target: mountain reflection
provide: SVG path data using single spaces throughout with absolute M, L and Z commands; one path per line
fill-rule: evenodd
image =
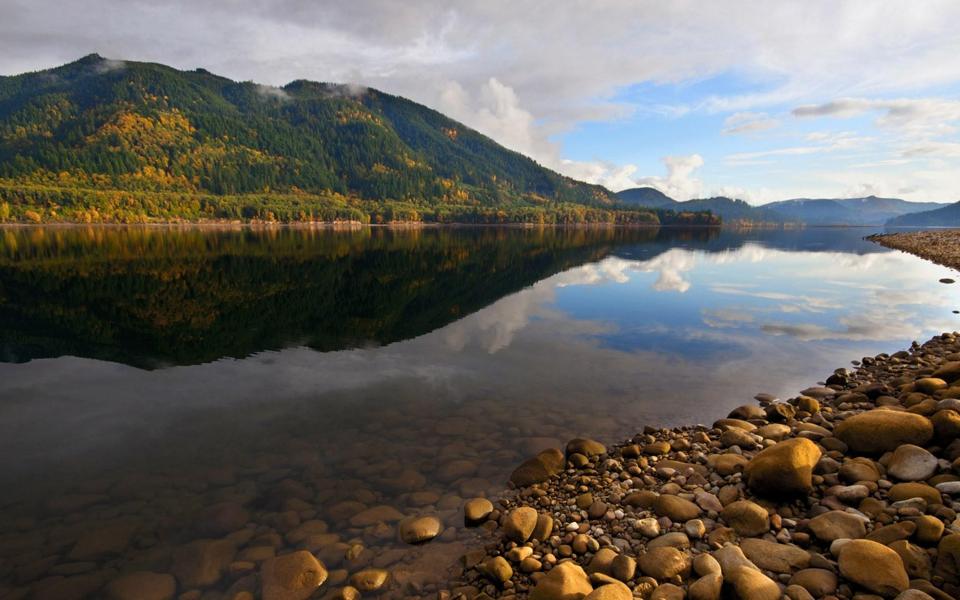
M 617 245 L 657 239 L 656 229 L 367 229 L 340 231 L 308 229 L 53 228 L 47 229 L 8 229 L 0 233 L 0 357 L 8 362 L 67 355 L 104 359 L 143 367 L 201 363 L 224 357 L 243 357 L 259 351 L 301 344 L 322 351 L 391 343 L 427 333 L 554 273 L 605 256 Z M 710 237 L 709 229 L 696 235 Z

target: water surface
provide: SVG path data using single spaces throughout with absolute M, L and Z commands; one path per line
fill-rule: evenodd
M 528 455 L 580 434 L 614 442 L 647 426 L 711 422 L 760 391 L 788 397 L 857 357 L 902 349 L 913 340 L 956 328 L 956 288 L 937 283 L 949 270 L 862 240 L 863 229 L 771 231 L 592 229 L 468 229 L 364 230 L 143 228 L 13 228 L 0 230 L 0 561 L 0 588 L 93 584 L 137 568 L 169 573 L 174 551 L 192 539 L 220 537 L 240 528 L 256 533 L 238 545 L 261 544 L 264 533 L 287 534 L 305 521 L 320 520 L 339 538 L 315 549 L 332 568 L 389 567 L 406 590 L 429 589 L 444 558 L 454 558 L 473 537 L 461 527 L 461 499 L 500 492 L 511 469 Z M 437 513 L 450 528 L 440 540 L 413 549 L 398 542 L 392 524 L 351 525 L 356 511 L 386 504 L 404 514 Z M 131 533 L 99 553 L 74 552 L 80 540 L 120 521 Z M 248 582 L 249 568 L 235 567 L 208 588 L 221 590 Z M 225 505 L 242 517 L 211 526 Z M 349 544 L 361 544 L 365 551 L 348 555 Z

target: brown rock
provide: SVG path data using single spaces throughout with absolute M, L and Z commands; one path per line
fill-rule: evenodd
M 933 436 L 933 425 L 926 417 L 906 412 L 883 409 L 873 409 L 848 418 L 835 427 L 834 434 L 856 452 L 875 454 L 891 451 L 903 444 L 912 444 L 921 446 L 927 443 Z
M 692 561 L 689 555 L 673 547 L 657 547 L 639 556 L 638 562 L 641 572 L 658 580 L 666 580 L 678 575 L 686 576 L 690 572 Z
M 803 569 L 810 565 L 810 556 L 808 552 L 794 545 L 777 543 L 758 538 L 746 538 L 741 541 L 741 548 L 745 556 L 756 565 L 762 569 L 778 573 L 790 573 L 798 569 Z
M 809 568 L 798 571 L 794 574 L 789 581 L 790 585 L 799 585 L 805 589 L 816 598 L 834 594 L 837 590 L 838 580 L 836 575 L 832 572 L 828 570 L 820 568 Z
M 740 454 L 728 453 L 723 454 L 714 454 L 708 455 L 708 465 L 719 474 L 723 476 L 728 476 L 738 472 L 743 471 L 750 460 Z
M 899 540 L 889 544 L 889 547 L 898 554 L 908 575 L 912 579 L 931 579 L 932 567 L 930 557 L 925 550 L 904 540 Z
M 566 452 L 567 456 L 577 453 L 589 457 L 603 455 L 607 453 L 606 447 L 598 441 L 586 438 L 576 438 L 569 441 L 566 447 Z
M 909 521 L 902 521 L 900 522 L 874 529 L 870 534 L 866 536 L 866 539 L 887 545 L 895 541 L 909 538 L 916 529 L 916 524 Z
M 816 537 L 822 541 L 831 542 L 837 539 L 848 538 L 854 539 L 866 536 L 866 522 L 864 518 L 838 510 L 834 510 L 817 516 L 810 520 L 809 527 Z
M 618 582 L 611 582 L 597 588 L 585 597 L 588 600 L 633 600 L 633 595 L 631 590 L 625 584 Z
M 839 554 L 838 563 L 841 575 L 847 579 L 876 594 L 889 598 L 893 598 L 909 587 L 909 579 L 899 556 L 895 551 L 881 544 L 867 540 L 851 540 L 842 547 Z
M 917 391 L 927 394 L 932 394 L 938 390 L 944 389 L 948 387 L 948 383 L 942 379 L 934 377 L 926 377 L 918 380 L 914 382 L 914 386 Z
M 694 503 L 678 496 L 667 494 L 661 494 L 656 500 L 654 504 L 654 510 L 660 516 L 665 516 L 676 522 L 681 522 L 696 518 L 701 514 L 701 509 Z
M 745 566 L 739 566 L 733 568 L 729 574 L 725 575 L 725 580 L 732 585 L 738 598 L 753 600 L 781 600 L 781 589 L 775 582 L 758 570 Z
M 513 541 L 521 544 L 527 541 L 531 536 L 537 524 L 538 514 L 536 510 L 530 507 L 523 506 L 513 510 L 505 516 L 503 524 L 503 529 L 506 536 Z
M 719 600 L 721 593 L 723 578 L 720 573 L 710 573 L 701 577 L 689 585 L 688 594 L 690 600 Z
M 942 538 L 938 544 L 937 553 L 937 558 L 934 570 L 935 574 L 941 577 L 946 581 L 955 585 L 960 584 L 960 534 L 950 534 Z
M 776 444 L 758 453 L 746 467 L 745 474 L 750 488 L 759 494 L 769 496 L 783 496 L 805 494 L 811 489 L 813 468 L 821 458 L 821 451 L 816 444 L 806 438 L 794 438 Z
M 637 563 L 633 557 L 623 554 L 618 554 L 613 560 L 610 566 L 610 574 L 617 579 L 623 582 L 627 582 L 633 579 L 636 573 Z
M 580 566 L 573 562 L 567 561 L 558 564 L 539 580 L 529 595 L 530 600 L 580 600 L 592 592 L 593 588 L 587 575 Z
M 537 519 L 537 521 L 531 536 L 532 539 L 542 541 L 548 539 L 552 533 L 554 526 L 554 520 L 551 515 L 544 513 L 539 513 Z
M 416 544 L 426 542 L 434 538 L 439 535 L 442 529 L 442 525 L 439 519 L 434 516 L 419 516 L 417 517 L 410 517 L 401 521 L 398 526 L 398 532 L 400 540 L 409 544 Z
M 917 482 L 907 482 L 893 485 L 888 492 L 888 498 L 894 502 L 908 499 L 916 497 L 925 499 L 928 504 L 942 503 L 942 498 L 940 493 L 937 489 L 925 484 Z
M 960 436 L 960 413 L 953 410 L 939 410 L 930 417 L 935 429 L 935 433 L 937 438 L 946 442 L 953 440 Z
M 876 482 L 881 478 L 881 474 L 876 464 L 871 459 L 862 457 L 845 460 L 839 471 L 840 478 L 851 484 L 863 481 L 872 482 Z
M 501 556 L 497 556 L 489 559 L 483 563 L 481 570 L 489 577 L 499 584 L 501 584 L 511 579 L 513 575 L 513 570 L 509 563 Z
M 470 525 L 484 521 L 494 510 L 493 504 L 487 498 L 474 498 L 467 501 L 464 506 L 465 522 Z
M 326 581 L 328 574 L 323 565 L 308 551 L 299 551 L 269 559 L 263 563 L 260 571 L 261 579 L 261 596 L 263 600 L 306 600 Z
M 944 523 L 939 519 L 931 515 L 923 515 L 914 520 L 917 526 L 915 534 L 915 538 L 919 543 L 926 544 L 934 544 L 938 542 L 942 536 L 945 528 Z
M 541 452 L 532 458 L 527 460 L 514 470 L 510 477 L 510 482 L 519 487 L 525 487 L 536 483 L 540 483 L 561 472 L 565 465 L 563 453 L 559 449 L 551 448 Z
M 357 572 L 352 575 L 350 579 L 351 585 L 361 592 L 376 592 L 382 589 L 388 584 L 390 577 L 390 572 L 384 569 L 374 568 L 368 568 Z
M 760 535 L 769 531 L 770 525 L 768 511 L 761 506 L 749 500 L 740 500 L 731 503 L 724 507 L 721 516 L 726 523 L 736 531 L 739 535 L 747 537 Z
M 617 556 L 617 552 L 610 548 L 602 548 L 595 553 L 586 569 L 587 574 L 602 573 L 605 575 L 611 575 L 611 568 L 613 561 Z

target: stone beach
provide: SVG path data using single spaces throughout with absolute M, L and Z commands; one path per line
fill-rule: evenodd
M 667 429 L 649 428 L 612 448 L 590 439 L 573 439 L 562 449 L 547 450 L 521 465 L 513 474 L 513 489 L 498 500 L 483 527 L 491 531 L 492 541 L 464 556 L 457 584 L 440 596 L 553 599 L 648 598 L 655 600 L 781 599 L 944 599 L 957 597 L 960 587 L 960 382 L 960 334 L 947 333 L 906 351 L 864 358 L 851 370 L 840 368 L 820 384 L 783 401 L 763 394 L 710 425 Z
M 960 230 L 954 229 L 945 229 L 941 230 L 930 230 L 870 235 L 866 239 L 889 248 L 900 250 L 956 270 L 960 270 Z

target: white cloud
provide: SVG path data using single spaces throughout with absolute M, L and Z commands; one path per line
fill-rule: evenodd
M 703 159 L 698 153 L 686 156 L 666 156 L 662 160 L 667 169 L 666 177 L 654 176 L 642 177 L 635 181 L 636 185 L 652 187 L 677 200 L 684 200 L 699 197 L 703 186 L 701 181 L 694 176 L 695 172 L 705 163 Z
M 778 120 L 770 117 L 765 113 L 742 112 L 738 112 L 731 115 L 725 119 L 723 133 L 729 135 L 755 133 L 772 129 L 777 127 L 781 124 Z
M 262 99 L 274 99 L 283 102 L 290 100 L 289 94 L 282 88 L 260 84 L 256 84 L 255 87 L 256 92 Z
M 803 118 L 820 117 L 848 118 L 868 113 L 880 113 L 875 122 L 876 126 L 897 130 L 900 134 L 912 137 L 926 138 L 954 134 L 957 130 L 957 123 L 960 119 L 960 101 L 934 98 L 926 98 L 882 100 L 859 98 L 844 98 L 822 104 L 802 105 L 791 111 L 794 116 Z

